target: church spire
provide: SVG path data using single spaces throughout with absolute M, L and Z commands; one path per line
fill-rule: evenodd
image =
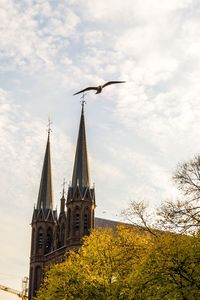
M 80 123 L 78 137 L 76 151 L 74 166 L 72 180 L 72 187 L 74 188 L 79 185 L 80 191 L 82 191 L 84 187 L 89 187 L 90 185 L 89 172 L 88 160 L 87 149 L 86 136 L 85 129 L 84 108 L 85 101 L 83 99 L 82 103 L 82 107 Z
M 51 132 L 50 126 L 50 122 L 49 120 L 49 125 L 47 142 L 44 160 L 41 178 L 39 191 L 37 205 L 37 209 L 43 208 L 44 209 L 53 209 L 53 199 L 52 188 L 51 169 L 51 165 L 50 146 L 50 130 Z

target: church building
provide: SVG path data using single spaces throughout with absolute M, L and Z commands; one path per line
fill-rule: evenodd
M 89 174 L 88 156 L 87 149 L 84 110 L 84 100 L 82 106 L 76 151 L 72 178 L 72 182 L 68 188 L 66 199 L 64 189 L 60 202 L 60 212 L 58 216 L 57 211 L 53 206 L 52 182 L 51 167 L 50 140 L 50 129 L 48 135 L 38 197 L 37 205 L 34 209 L 31 225 L 32 231 L 30 261 L 29 288 L 29 300 L 32 300 L 40 286 L 44 275 L 44 271 L 50 264 L 63 261 L 67 252 L 71 249 L 78 249 L 82 244 L 82 239 L 85 235 L 89 235 L 91 231 L 94 227 L 113 227 L 118 223 L 100 218 L 95 218 L 95 189 L 91 186 Z

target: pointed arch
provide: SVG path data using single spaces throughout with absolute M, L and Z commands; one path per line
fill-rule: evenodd
M 65 226 L 63 222 L 61 225 L 60 235 L 61 245 L 62 246 L 64 246 L 65 240 Z
M 37 241 L 36 252 L 41 251 L 43 249 L 44 245 L 44 235 L 42 227 L 39 227 L 37 231 Z
M 33 278 L 34 280 L 33 273 L 33 267 L 30 267 L 29 280 L 29 292 L 30 300 L 33 296 L 33 284 L 34 286 Z
M 71 213 L 71 208 L 68 208 L 67 213 L 67 236 L 69 237 L 71 234 L 71 227 L 72 229 L 71 224 L 71 218 L 72 220 Z
M 74 210 L 73 217 L 73 225 L 74 233 L 77 234 L 79 232 L 80 228 L 80 209 L 77 205 Z
M 35 251 L 35 242 L 36 244 L 35 237 L 35 228 L 33 228 L 32 231 L 32 235 L 31 248 L 31 253 L 33 254 Z
M 83 223 L 84 229 L 84 234 L 89 234 L 90 224 L 90 211 L 88 207 L 85 207 L 84 210 L 83 215 L 84 225 Z
M 51 227 L 50 226 L 47 230 L 46 235 L 45 251 L 45 253 L 49 253 L 51 250 L 53 238 L 53 231 Z
M 42 270 L 41 266 L 36 266 L 35 271 L 34 278 L 35 276 L 34 283 L 34 296 L 36 295 L 36 291 L 38 291 L 40 287 L 42 279 Z

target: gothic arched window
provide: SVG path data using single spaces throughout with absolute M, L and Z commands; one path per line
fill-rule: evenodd
M 85 208 L 84 211 L 84 231 L 86 234 L 89 233 L 89 212 L 88 208 Z
M 37 234 L 37 249 L 42 249 L 43 248 L 44 238 L 43 233 L 43 229 L 41 228 L 39 228 Z
M 41 284 L 42 276 L 42 271 L 40 266 L 37 266 L 35 269 L 35 278 L 34 282 L 35 284 L 34 283 L 35 290 L 34 288 L 35 292 L 38 290 L 39 290 Z
M 71 210 L 69 207 L 67 214 L 67 232 L 68 238 L 70 236 L 71 224 Z
M 61 235 L 60 233 L 61 239 L 61 246 L 65 245 L 64 244 L 65 232 L 65 226 L 63 223 L 61 226 Z
M 32 232 L 32 239 L 31 246 L 32 244 L 31 248 L 31 252 L 34 253 L 35 247 L 35 227 Z
M 60 236 L 60 226 L 58 225 L 56 229 L 56 247 L 59 248 L 61 247 Z
M 32 297 L 33 295 L 33 287 L 34 289 L 33 284 L 33 267 L 30 268 L 30 272 L 29 283 L 30 287 L 29 287 L 31 295 L 29 296 Z
M 79 231 L 80 227 L 80 211 L 79 207 L 76 207 L 74 213 L 74 228 L 75 232 L 78 231 Z
M 51 251 L 52 239 L 53 231 L 52 233 L 52 228 L 49 227 L 47 231 L 46 239 L 45 252 L 46 253 L 50 252 Z

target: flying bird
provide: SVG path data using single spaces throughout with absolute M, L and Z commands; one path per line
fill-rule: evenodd
M 96 90 L 96 94 L 97 94 L 101 93 L 103 88 L 107 86 L 112 84 L 125 83 L 125 81 L 110 81 L 102 85 L 100 85 L 96 87 L 88 87 L 72 95 L 76 95 L 90 90 Z

